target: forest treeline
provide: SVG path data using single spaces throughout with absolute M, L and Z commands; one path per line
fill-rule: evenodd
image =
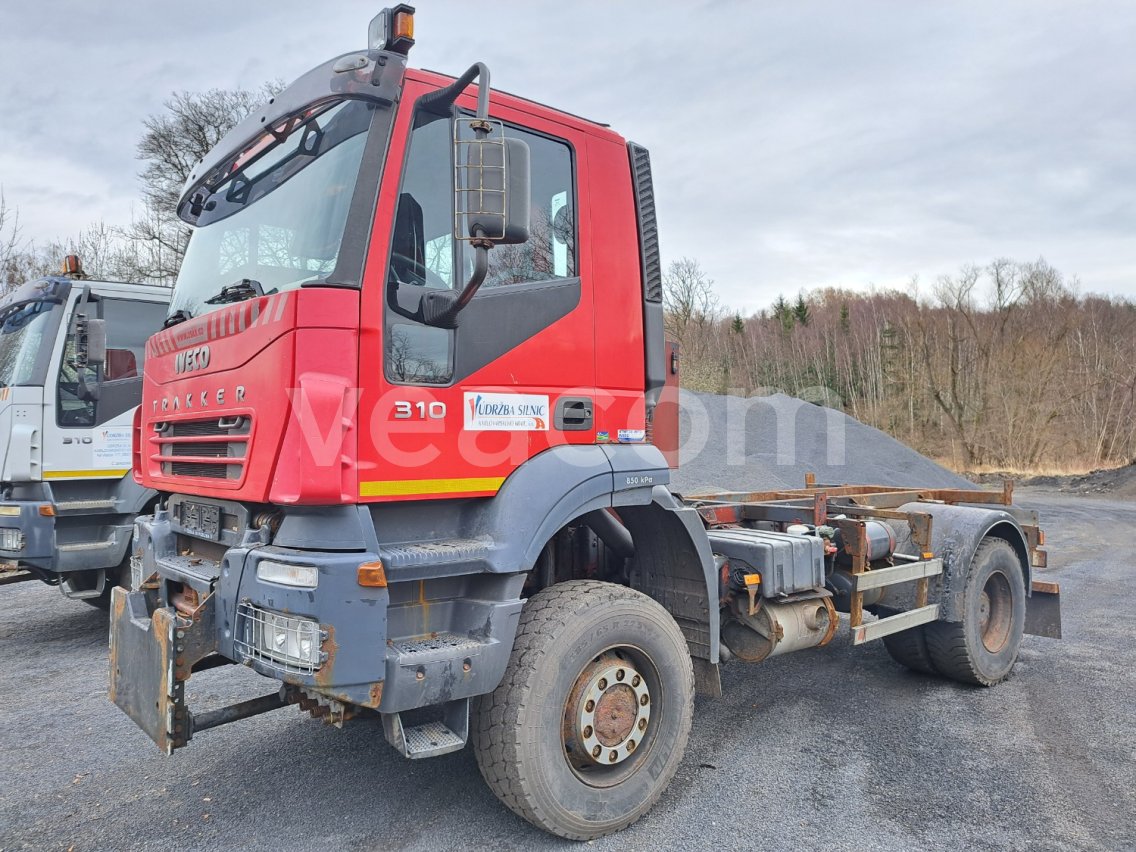
M 1136 459 L 1136 304 L 1127 299 L 1079 293 L 1079 285 L 1042 260 L 1025 263 L 1002 259 L 941 278 L 933 286 L 866 292 L 827 288 L 777 300 L 771 307 L 747 319 L 722 307 L 696 260 L 684 259 L 671 263 L 666 276 L 667 334 L 682 345 L 682 385 L 694 390 L 751 395 L 779 391 L 836 407 L 959 469 L 1058 472 L 1126 464 Z

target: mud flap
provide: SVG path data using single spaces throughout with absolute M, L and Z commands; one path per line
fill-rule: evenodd
M 1058 639 L 1062 638 L 1059 585 L 1055 582 L 1034 580 L 1031 585 L 1031 595 L 1027 598 L 1024 630 L 1026 634 Z
M 191 735 L 191 722 L 185 702 L 184 684 L 191 674 L 193 664 L 212 651 L 213 633 L 212 600 L 208 599 L 188 618 L 178 615 L 172 607 L 158 607 L 156 590 L 129 591 L 116 586 L 112 591 L 110 634 L 110 673 L 109 696 L 167 755 L 187 744 Z

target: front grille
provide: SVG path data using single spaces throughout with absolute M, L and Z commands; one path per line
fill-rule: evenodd
M 195 443 L 175 442 L 170 444 L 170 456 L 206 456 L 220 458 L 226 458 L 229 453 L 229 443 L 223 442 Z
M 179 420 L 154 423 L 155 434 L 149 439 L 155 447 L 150 459 L 160 463 L 162 475 L 200 478 L 238 480 L 242 478 L 250 440 L 252 423 L 249 416 L 231 416 L 197 420 Z

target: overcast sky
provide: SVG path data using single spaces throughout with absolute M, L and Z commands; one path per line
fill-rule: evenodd
M 748 313 L 766 306 L 779 294 L 823 286 L 901 285 L 916 273 L 927 282 L 968 262 L 1044 257 L 1091 291 L 1136 295 L 1136 3 L 1124 2 L 725 2 L 445 2 L 420 0 L 411 64 L 456 74 L 478 59 L 490 64 L 493 85 L 604 122 L 652 150 L 665 260 L 695 256 L 715 281 L 723 301 Z M 126 223 L 139 192 L 134 151 L 144 120 L 172 91 L 257 86 L 269 78 L 292 79 L 323 60 L 362 46 L 377 4 L 272 0 L 168 2 L 5 0 L 0 20 L 0 180 L 9 204 L 19 208 L 25 236 L 46 239 L 70 235 L 95 220 Z

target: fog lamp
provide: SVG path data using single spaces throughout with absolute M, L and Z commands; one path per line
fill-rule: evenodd
M 7 551 L 22 551 L 24 548 L 24 537 L 21 530 L 17 528 L 0 528 L 0 549 Z
M 261 581 L 294 587 L 315 589 L 318 584 L 318 571 L 316 567 L 308 565 L 298 565 L 266 560 L 261 560 L 257 566 L 257 576 Z

